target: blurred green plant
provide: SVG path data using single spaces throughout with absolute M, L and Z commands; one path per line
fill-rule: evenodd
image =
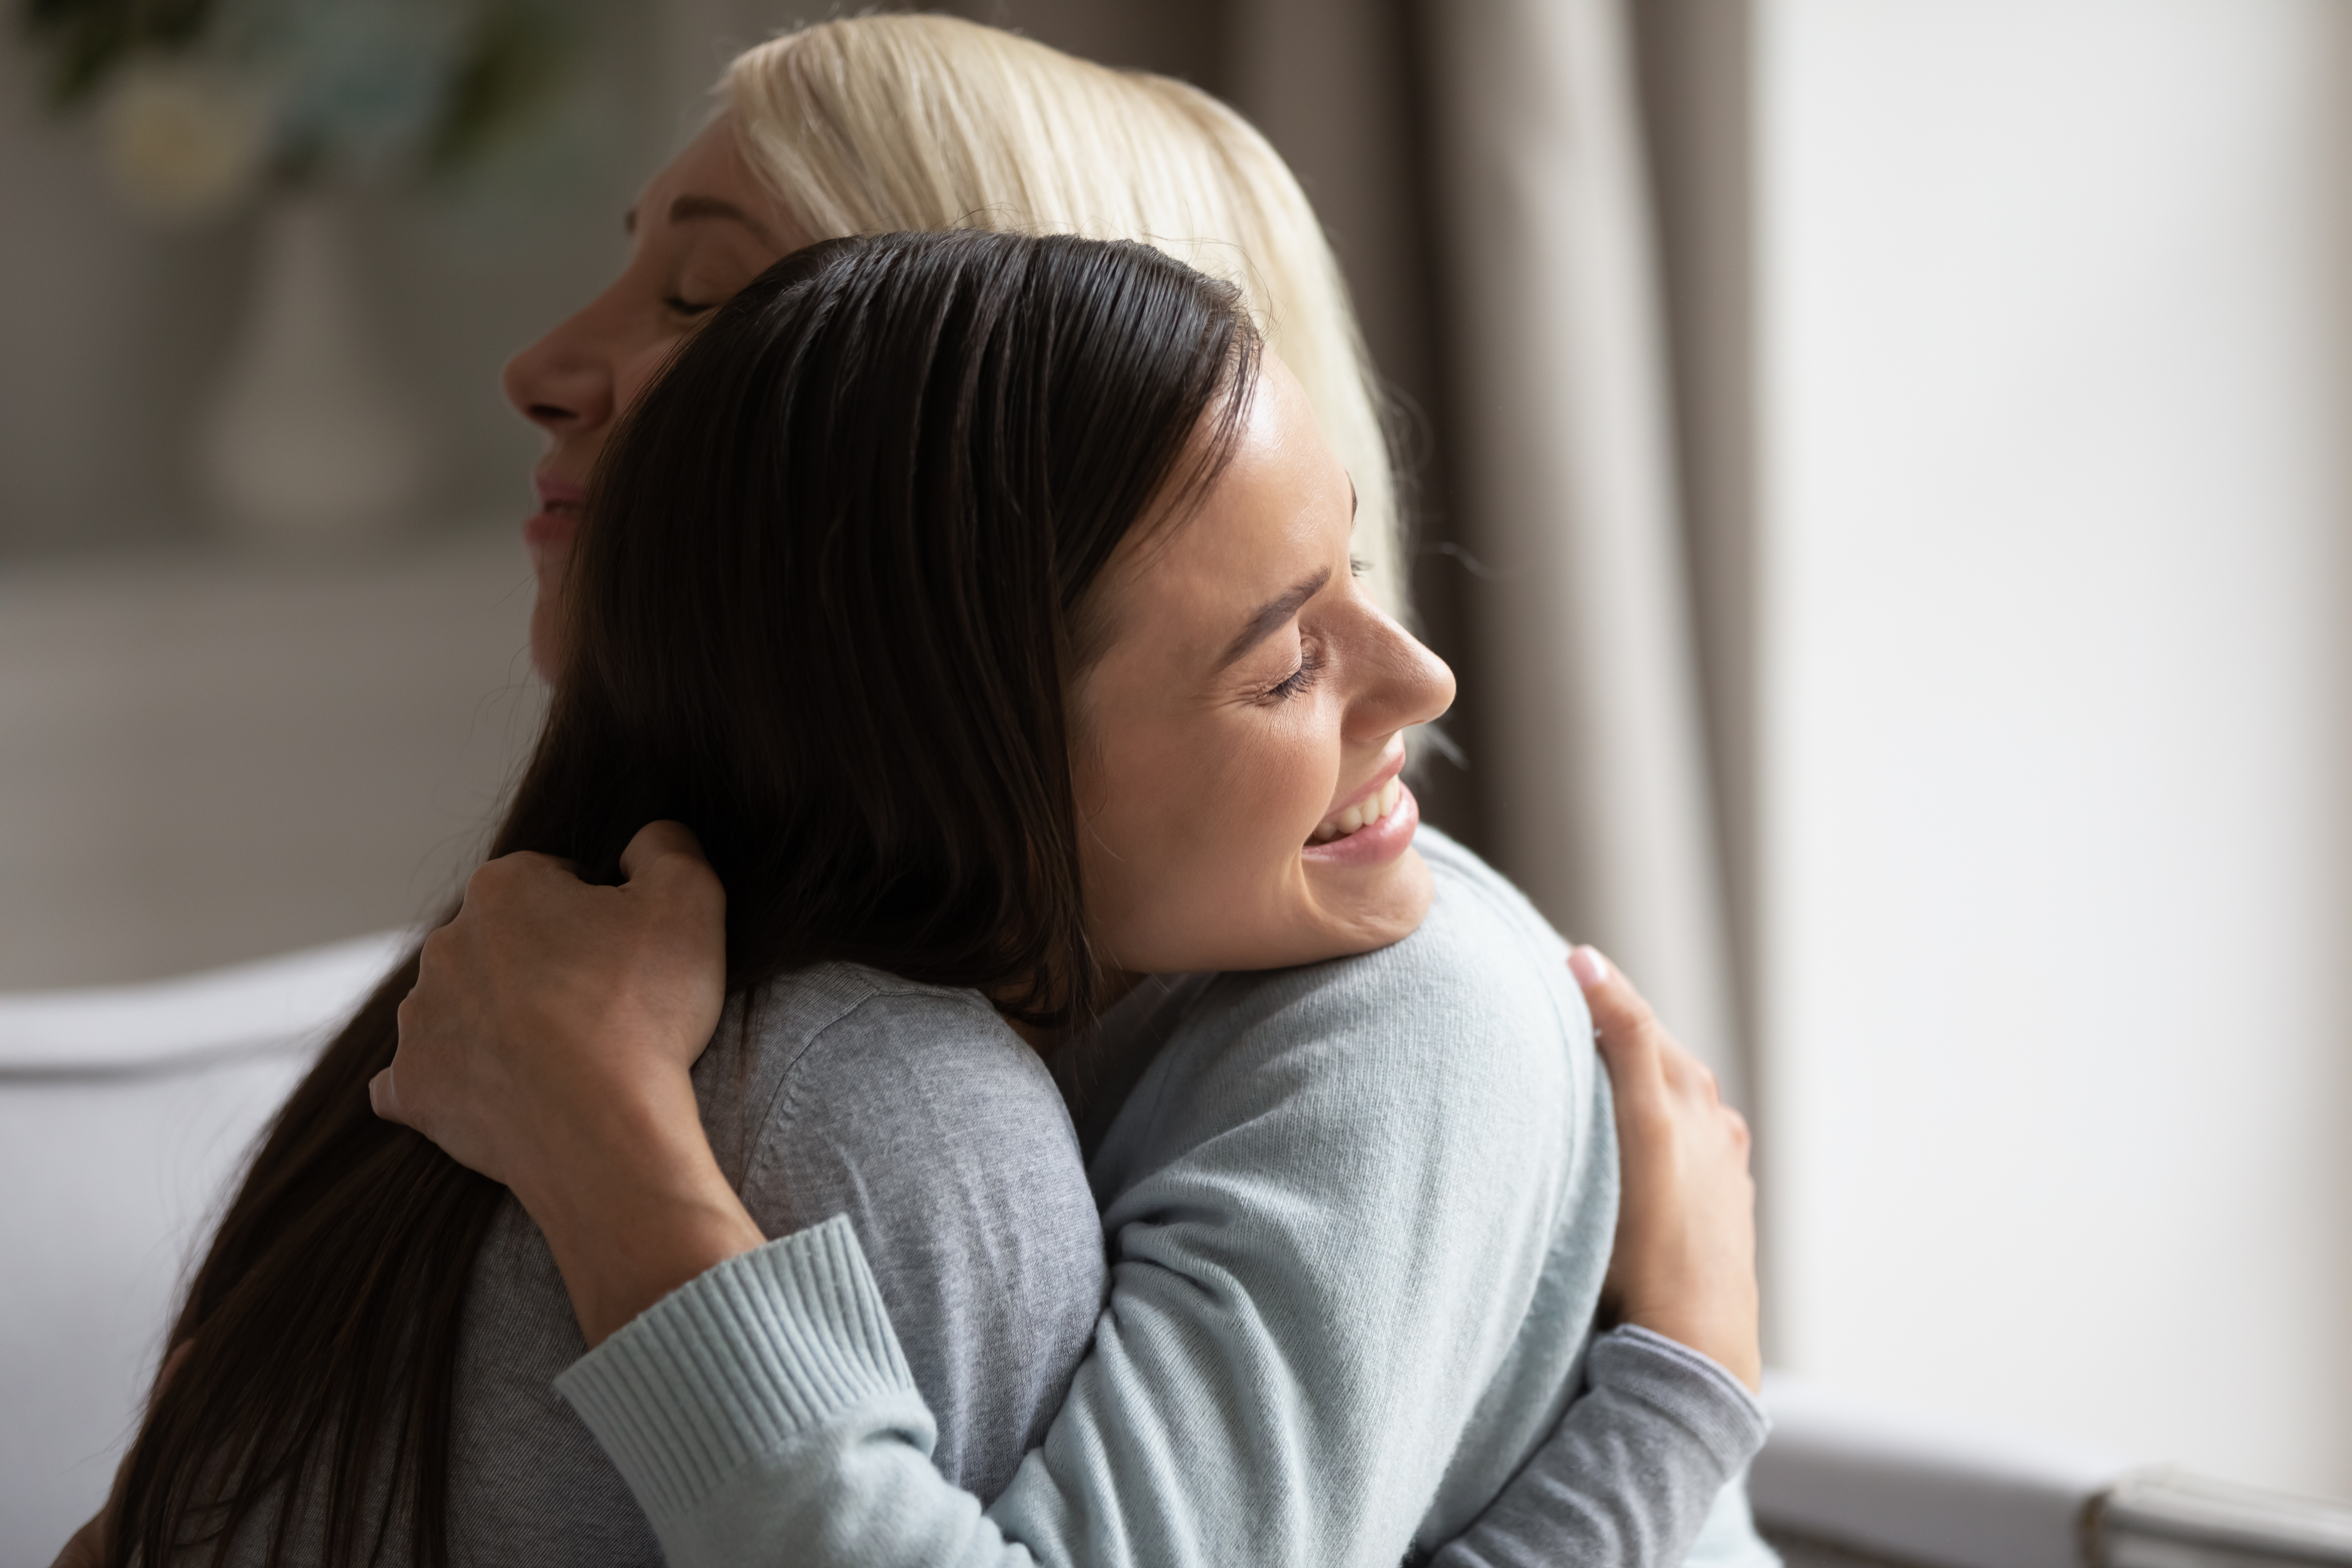
M 534 123 L 571 75 L 589 4 L 583 0 L 18 0 L 23 30 L 47 59 L 47 95 L 59 111 L 96 110 L 110 176 L 131 204 L 160 218 L 193 219 L 223 212 L 267 188 L 410 183 L 459 173 Z

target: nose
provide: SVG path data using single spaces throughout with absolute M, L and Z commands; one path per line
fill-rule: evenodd
M 1436 720 L 1451 707 L 1457 690 L 1454 677 L 1447 665 L 1393 620 L 1370 608 L 1371 646 L 1361 666 L 1365 677 L 1351 699 L 1346 724 L 1351 738 L 1379 743 L 1402 728 Z
M 572 316 L 512 358 L 502 372 L 501 386 L 508 402 L 518 413 L 553 437 L 595 431 L 612 420 L 614 402 L 614 365 L 597 330 L 600 301 Z

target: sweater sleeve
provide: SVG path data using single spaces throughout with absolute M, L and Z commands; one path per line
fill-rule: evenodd
M 1769 1422 L 1761 1403 L 1712 1358 L 1644 1329 L 1625 1326 L 1596 1340 L 1587 1362 L 1588 1390 L 1571 1405 L 1545 1447 L 1469 1529 L 1433 1556 L 1431 1568 L 1549 1568 L 1558 1564 L 1676 1564 L 1684 1562 L 1723 1491 L 1763 1446 Z
M 838 1218 L 730 1261 L 683 1287 L 563 1373 L 558 1384 L 615 1462 L 676 1568 L 740 1568 L 788 1561 L 1026 1567 L 1038 1560 L 927 1463 L 932 1428 L 848 1222 Z M 1712 1360 L 1642 1329 L 1619 1329 L 1596 1342 L 1588 1363 L 1591 1384 L 1529 1464 L 1466 1532 L 1434 1554 L 1431 1568 L 1516 1568 L 1567 1563 L 1667 1566 L 1682 1562 L 1721 1489 L 1761 1445 L 1769 1426 L 1760 1404 Z

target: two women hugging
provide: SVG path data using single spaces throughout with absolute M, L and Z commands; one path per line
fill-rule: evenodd
M 163 1377 L 107 1510 L 71 1549 L 106 1562 L 1370 1563 L 1766 1563 L 1735 1480 L 1762 1439 L 1746 1129 L 1598 953 L 1569 950 L 1502 879 L 1417 818 L 1403 737 L 1450 705 L 1452 675 L 1391 616 L 1394 492 L 1338 273 L 1297 184 L 1246 124 L 1202 93 L 942 18 L 875 16 L 788 34 L 733 62 L 710 127 L 646 189 L 622 279 L 509 369 L 509 395 L 551 437 L 528 533 L 541 576 L 533 651 L 556 689 L 544 733 L 462 904 L 362 1006 L 277 1119 L 190 1285 Z

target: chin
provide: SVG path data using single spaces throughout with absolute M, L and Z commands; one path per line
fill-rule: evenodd
M 1318 935 L 1312 950 L 1291 962 L 1308 963 L 1372 952 L 1403 939 L 1418 928 L 1428 913 L 1434 894 L 1431 873 L 1416 848 L 1409 848 L 1389 864 L 1365 870 L 1329 868 L 1307 879 Z
M 1415 848 L 1410 848 L 1385 870 L 1376 889 L 1369 889 L 1354 912 L 1352 921 L 1364 939 L 1362 946 L 1353 951 L 1367 951 L 1399 941 L 1417 929 L 1428 914 L 1433 897 L 1433 880 L 1425 862 Z
M 542 681 L 551 687 L 556 684 L 562 662 L 556 605 L 551 596 L 542 588 L 536 598 L 531 614 L 529 631 L 529 648 L 531 665 Z

